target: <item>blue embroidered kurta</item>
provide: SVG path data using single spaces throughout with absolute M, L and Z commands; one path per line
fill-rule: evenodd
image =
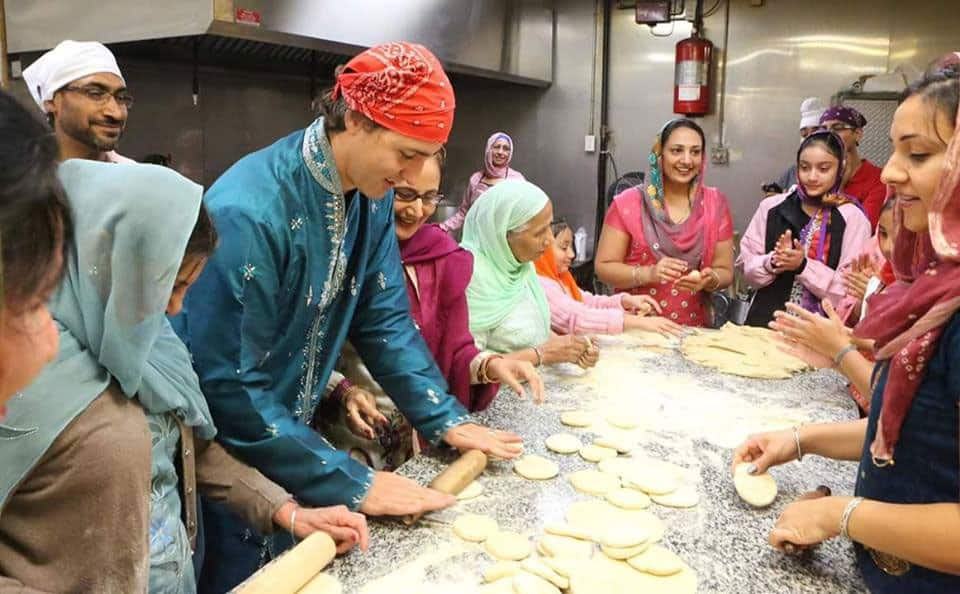
M 358 509 L 371 483 L 373 472 L 334 448 L 308 425 L 347 337 L 380 383 L 423 437 L 437 443 L 449 429 L 470 419 L 448 389 L 411 317 L 393 220 L 392 191 L 382 200 L 371 199 L 356 191 L 344 195 L 321 118 L 310 126 L 240 160 L 213 185 L 204 199 L 220 235 L 220 244 L 187 298 L 183 314 L 176 324 L 190 350 L 223 444 L 308 505 L 344 504 Z

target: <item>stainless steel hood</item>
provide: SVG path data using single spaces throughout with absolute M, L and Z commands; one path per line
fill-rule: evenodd
M 47 50 L 64 39 L 98 40 L 109 44 L 166 40 L 200 37 L 208 45 L 232 48 L 240 57 L 252 47 L 272 46 L 274 54 L 298 50 L 351 56 L 366 47 L 383 42 L 402 39 L 421 43 L 431 48 L 451 71 L 537 86 L 547 86 L 552 82 L 554 33 L 553 0 L 99 0 L 6 0 L 8 50 L 11 54 Z

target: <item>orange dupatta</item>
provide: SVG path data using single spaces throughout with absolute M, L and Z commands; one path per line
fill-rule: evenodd
M 536 271 L 538 275 L 554 280 L 560 283 L 571 297 L 577 301 L 583 302 L 583 297 L 581 291 L 569 270 L 565 272 L 561 275 L 558 271 L 557 265 L 552 247 L 548 247 L 540 257 L 534 262 Z

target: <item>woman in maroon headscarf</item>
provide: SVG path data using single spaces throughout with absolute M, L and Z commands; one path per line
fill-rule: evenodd
M 891 261 L 898 281 L 869 300 L 869 314 L 854 332 L 856 339 L 873 346 L 878 363 L 872 378 L 872 401 L 869 418 L 843 423 L 810 425 L 786 431 L 751 436 L 734 454 L 734 464 L 748 461 L 756 472 L 811 454 L 859 462 L 855 497 L 837 496 L 796 502 L 786 507 L 769 537 L 772 546 L 783 549 L 786 542 L 804 547 L 841 535 L 854 542 L 859 567 L 871 592 L 960 592 L 960 412 L 960 194 L 960 62 L 959 58 L 910 87 L 896 113 L 890 130 L 895 149 L 883 171 L 884 182 L 893 186 L 897 196 L 895 219 L 898 229 Z M 808 344 L 844 367 L 855 348 L 849 339 L 835 351 L 825 351 L 826 345 Z
M 405 269 L 411 314 L 451 391 L 470 412 L 486 409 L 497 393 L 500 382 L 506 383 L 522 396 L 525 392 L 520 382 L 526 380 L 536 402 L 543 400 L 542 379 L 530 363 L 478 350 L 469 329 L 468 309 L 465 292 L 473 272 L 473 257 L 435 224 L 426 224 L 443 197 L 439 192 L 443 160 L 442 153 L 426 161 L 420 174 L 395 187 L 393 208 L 402 261 Z M 346 449 L 355 457 L 375 468 L 393 469 L 417 452 L 417 445 L 410 425 L 365 368 L 357 355 L 348 345 L 338 367 L 348 379 L 333 379 L 335 400 L 344 401 L 343 420 L 324 424 L 322 431 L 340 449 Z

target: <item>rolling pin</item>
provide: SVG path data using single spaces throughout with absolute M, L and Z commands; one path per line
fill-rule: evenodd
M 830 488 L 821 484 L 814 491 L 808 492 L 800 496 L 797 500 L 798 501 L 814 499 L 830 496 L 832 493 Z M 798 545 L 788 542 L 784 542 L 784 552 L 789 555 L 794 555 L 809 547 L 806 546 Z
M 317 531 L 259 571 L 232 592 L 239 594 L 295 594 L 318 575 L 336 555 L 336 546 L 332 538 L 324 532 Z
M 433 489 L 452 495 L 457 495 L 483 472 L 487 464 L 487 456 L 479 450 L 468 450 L 449 466 L 434 478 L 428 486 Z M 405 525 L 412 526 L 425 514 L 421 513 L 404 517 L 403 521 Z

